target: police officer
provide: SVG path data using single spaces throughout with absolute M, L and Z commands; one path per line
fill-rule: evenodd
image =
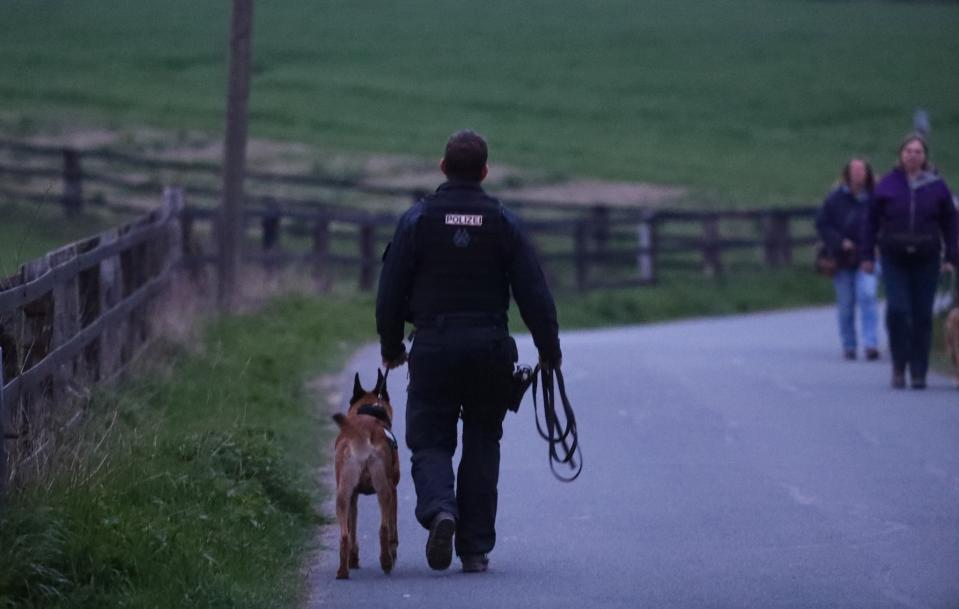
M 530 243 L 514 215 L 479 186 L 488 173 L 486 141 L 472 130 L 462 130 L 449 137 L 440 168 L 448 179 L 434 193 L 416 202 L 400 219 L 393 239 L 385 252 L 377 299 L 376 318 L 384 366 L 392 369 L 405 363 L 404 320 L 415 325 L 415 337 L 409 357 L 410 380 L 406 416 L 406 442 L 412 454 L 412 475 L 417 495 L 416 518 L 429 532 L 426 548 L 427 563 L 437 571 L 450 567 L 454 545 L 465 572 L 485 572 L 494 542 L 502 426 L 508 404 L 513 366 L 518 357 L 515 343 L 508 333 L 507 314 L 511 289 L 522 317 L 531 332 L 543 366 L 560 367 L 561 359 L 555 304 Z M 457 444 L 457 420 L 463 419 L 462 456 L 455 480 L 451 461 Z

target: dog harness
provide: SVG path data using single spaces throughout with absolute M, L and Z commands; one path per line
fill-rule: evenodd
M 357 414 L 370 416 L 380 421 L 383 425 L 383 430 L 394 451 L 398 450 L 398 443 L 395 437 L 389 428 L 391 426 L 391 422 L 385 408 L 376 403 L 372 404 L 367 404 L 360 406 L 357 410 Z

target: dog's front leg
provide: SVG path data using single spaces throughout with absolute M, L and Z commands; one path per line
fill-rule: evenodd
M 386 573 L 390 573 L 394 565 L 394 553 L 391 549 L 391 543 L 394 536 L 393 525 L 391 493 L 393 489 L 382 461 L 371 468 L 371 478 L 381 512 L 381 522 L 379 534 L 380 538 L 380 561 L 382 570 Z
M 392 548 L 393 528 L 391 525 L 391 503 L 389 491 L 377 493 L 381 514 L 380 539 L 380 561 L 382 570 L 386 573 L 390 573 L 394 565 L 394 561 L 395 553 Z

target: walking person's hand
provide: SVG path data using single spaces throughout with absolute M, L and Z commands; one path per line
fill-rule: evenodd
M 854 250 L 856 246 L 854 242 L 847 238 L 841 242 L 841 248 L 845 251 L 850 251 Z
M 394 358 L 389 360 L 385 359 L 383 361 L 383 369 L 389 370 L 400 367 L 407 362 L 407 352 L 404 350 L 400 355 Z
M 952 274 L 955 272 L 955 268 L 952 263 L 948 262 L 949 261 L 944 261 L 941 266 L 941 273 L 947 273 Z
M 562 362 L 562 358 L 561 356 L 554 358 L 545 358 L 541 356 L 539 361 L 539 365 L 542 370 L 548 371 L 552 371 L 555 369 L 561 368 Z
M 875 271 L 875 264 L 873 261 L 865 260 L 860 265 L 860 270 L 867 274 L 873 274 Z

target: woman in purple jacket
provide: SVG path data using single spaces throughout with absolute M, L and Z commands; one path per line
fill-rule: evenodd
M 905 388 L 905 373 L 908 365 L 913 389 L 925 389 L 932 332 L 933 303 L 940 270 L 949 271 L 958 262 L 957 215 L 950 192 L 944 181 L 930 168 L 928 144 L 919 134 L 909 134 L 900 146 L 898 165 L 879 181 L 861 243 L 862 270 L 867 273 L 874 272 L 875 247 L 878 239 L 887 299 L 886 321 L 893 367 L 892 387 Z M 944 250 L 945 262 L 939 262 Z

